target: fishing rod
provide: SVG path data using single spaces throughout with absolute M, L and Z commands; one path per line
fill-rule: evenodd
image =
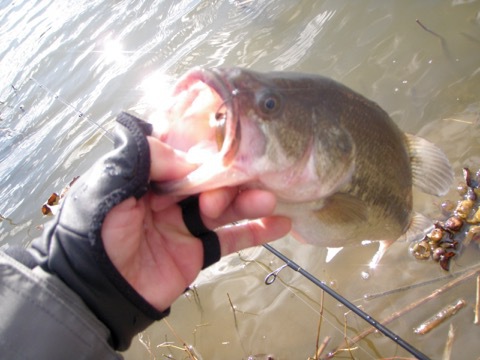
M 265 279 L 265 284 L 269 285 L 273 283 L 282 269 L 288 266 L 289 267 L 303 276 L 319 287 L 324 291 L 342 304 L 387 337 L 391 339 L 397 344 L 406 350 L 415 357 L 421 360 L 430 360 L 427 356 L 401 338 L 379 322 L 342 296 L 336 292 L 324 282 L 320 280 L 297 264 L 282 253 L 266 243 L 262 246 L 286 263 L 276 270 L 268 274 Z

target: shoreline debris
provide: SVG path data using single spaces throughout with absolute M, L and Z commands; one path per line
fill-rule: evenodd
M 476 279 L 476 303 L 474 313 L 474 324 L 476 325 L 480 325 L 479 312 L 480 314 L 480 274 Z
M 461 284 L 475 276 L 480 276 L 480 265 L 478 265 L 473 267 L 467 272 L 451 281 L 439 288 L 438 288 L 428 295 L 406 306 L 402 309 L 393 313 L 382 321 L 379 323 L 385 326 L 409 312 L 437 297 L 441 294 Z M 363 331 L 355 337 L 350 339 L 349 343 L 350 347 L 376 331 L 376 327 L 372 326 Z M 347 344 L 342 343 L 329 353 L 329 355 L 324 359 L 331 359 L 339 350 L 344 348 Z
M 434 221 L 434 229 L 421 240 L 412 244 L 410 250 L 416 259 L 423 260 L 432 259 L 440 264 L 441 268 L 449 272 L 451 259 L 458 255 L 461 249 L 469 245 L 471 241 L 480 241 L 480 207 L 478 200 L 480 193 L 480 170 L 473 176 L 469 168 L 465 167 L 463 171 L 464 182 L 458 186 L 458 190 L 463 199 L 457 202 L 457 205 L 447 201 L 442 204 L 442 208 L 448 217 L 445 221 Z
M 56 213 L 56 209 L 68 192 L 73 184 L 78 180 L 79 176 L 75 176 L 70 182 L 70 183 L 65 186 L 60 193 L 60 196 L 57 192 L 53 192 L 41 208 L 42 214 L 45 216 L 50 216 L 55 214 Z

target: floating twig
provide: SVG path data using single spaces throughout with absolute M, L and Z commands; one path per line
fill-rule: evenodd
M 475 311 L 474 323 L 475 325 L 479 325 L 480 323 L 479 315 L 480 311 L 480 274 L 476 279 L 476 300 Z
M 451 304 L 447 306 L 442 309 L 437 313 L 414 329 L 414 333 L 422 335 L 428 333 L 446 320 L 458 312 L 462 308 L 466 306 L 466 302 L 462 299 L 459 299 L 455 304 Z
M 413 288 L 423 287 L 432 283 L 448 279 L 449 278 L 454 278 L 454 276 L 467 272 L 469 270 L 463 270 L 463 271 L 452 274 L 431 279 L 413 284 L 404 286 L 389 290 L 383 291 L 378 293 L 366 294 L 363 296 L 363 300 L 369 301 L 378 298 L 386 296 L 405 291 L 415 289 Z
M 454 337 L 454 331 L 453 326 L 454 325 L 450 324 L 444 351 L 442 360 L 450 360 L 451 358 L 452 349 L 453 345 Z
M 150 338 L 149 337 L 145 332 L 142 332 L 138 334 L 138 339 L 139 341 L 144 347 L 148 353 L 149 354 L 149 358 L 155 360 L 156 357 L 155 356 L 152 351 Z
M 422 29 L 438 38 L 440 41 L 443 49 L 446 55 L 450 58 L 450 56 L 449 52 L 447 48 L 446 41 L 443 36 L 425 26 L 419 19 L 416 19 L 416 22 Z
M 443 281 L 449 279 L 453 279 L 472 270 L 472 268 L 468 268 L 463 270 L 452 273 L 445 276 L 438 277 L 424 281 L 409 285 L 376 293 L 366 294 L 363 296 L 363 300 L 369 301 L 375 299 L 405 291 L 414 289 L 419 287 L 423 287 L 439 281 Z M 478 293 L 480 291 L 480 287 L 477 286 L 477 297 L 478 298 L 477 302 L 480 307 L 480 293 Z
M 324 296 L 325 292 L 323 291 L 322 291 L 320 307 L 319 319 L 317 329 L 316 343 L 315 350 L 315 354 L 313 358 L 309 357 L 308 360 L 318 360 L 320 355 L 323 351 L 326 345 L 325 340 L 328 344 L 329 338 L 328 336 L 320 346 L 320 342 L 319 344 L 323 315 L 323 310 Z
M 330 336 L 326 336 L 320 346 L 317 351 L 317 358 L 321 357 L 320 356 L 323 352 L 327 346 L 331 338 Z
M 321 296 L 321 304 L 320 309 L 319 320 L 317 330 L 316 349 L 315 355 L 316 353 L 316 358 L 318 358 L 319 350 L 319 342 L 321 329 L 323 317 L 323 312 L 324 306 L 323 308 L 324 301 L 324 297 L 325 293 L 322 289 Z
M 0 222 L 4 221 L 8 222 L 11 226 L 17 226 L 17 224 L 11 219 L 0 214 Z
M 475 124 L 474 123 L 474 122 L 462 119 L 450 117 L 451 118 L 445 118 L 442 120 L 447 121 L 453 121 L 466 124 L 471 125 Z
M 234 318 L 235 328 L 237 331 L 238 333 L 238 322 L 236 314 L 238 312 L 242 314 L 253 315 L 257 316 L 258 314 L 243 311 L 239 310 L 234 306 L 229 294 L 227 292 L 227 296 L 231 307 L 233 312 Z
M 164 345 L 166 344 L 161 344 L 157 346 L 160 347 L 172 347 L 185 351 L 188 356 L 189 360 L 200 360 L 199 357 L 192 353 L 193 347 L 188 345 L 187 344 L 177 333 L 174 329 L 170 324 L 166 318 L 163 319 L 163 320 L 172 333 L 182 345 L 182 347 L 178 347 L 170 344 Z
M 238 324 L 236 315 L 236 311 L 237 311 L 234 306 L 231 299 L 229 294 L 227 293 L 228 300 L 232 309 L 234 320 L 235 329 L 236 329 L 238 333 Z
M 202 315 L 204 311 L 202 306 L 198 292 L 198 289 L 196 285 L 194 285 L 188 287 L 187 292 L 184 294 L 187 299 L 187 300 L 191 301 L 191 297 L 193 297 L 193 299 L 199 310 Z
M 352 360 L 356 359 L 355 358 L 352 353 L 352 352 L 352 348 L 348 342 L 347 329 L 347 318 L 348 312 L 347 312 L 345 313 L 344 314 L 344 341 L 346 345 L 346 349 L 347 349 L 350 356 Z M 353 349 L 354 351 L 356 348 Z
M 209 326 L 212 324 L 208 323 L 201 323 L 203 324 L 199 324 L 195 325 L 195 327 L 192 333 L 193 333 L 193 343 L 195 344 L 197 343 L 196 338 L 197 330 L 203 327 Z
M 476 225 L 477 226 L 471 226 L 467 233 L 466 234 L 462 244 L 464 247 L 468 246 L 472 240 L 477 241 L 480 237 L 480 226 Z
M 440 35 L 427 27 L 418 19 L 416 19 L 416 23 L 423 29 L 431 34 L 435 36 L 441 40 L 444 41 L 444 38 Z

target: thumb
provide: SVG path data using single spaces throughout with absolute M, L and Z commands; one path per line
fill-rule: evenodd
M 156 182 L 160 182 L 178 179 L 184 177 L 189 173 L 196 169 L 199 165 L 190 163 L 186 159 L 186 153 L 177 150 L 153 137 L 149 136 L 147 138 L 150 148 L 151 159 L 150 180 Z

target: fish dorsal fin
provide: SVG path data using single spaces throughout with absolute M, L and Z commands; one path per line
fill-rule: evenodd
M 453 182 L 453 171 L 448 160 L 444 154 L 437 146 L 422 138 L 410 134 L 406 134 L 411 162 L 413 180 L 413 184 L 426 193 L 439 196 L 445 195 L 449 190 Z
M 403 241 L 410 242 L 417 241 L 421 239 L 429 232 L 433 229 L 433 224 L 432 220 L 423 215 L 419 213 L 414 213 L 410 221 L 409 227 L 405 233 L 396 240 L 399 241 Z
M 320 209 L 315 212 L 315 216 L 324 223 L 333 224 L 358 223 L 367 221 L 367 209 L 364 203 L 359 199 L 348 194 L 338 193 L 331 196 L 325 200 L 325 205 Z

